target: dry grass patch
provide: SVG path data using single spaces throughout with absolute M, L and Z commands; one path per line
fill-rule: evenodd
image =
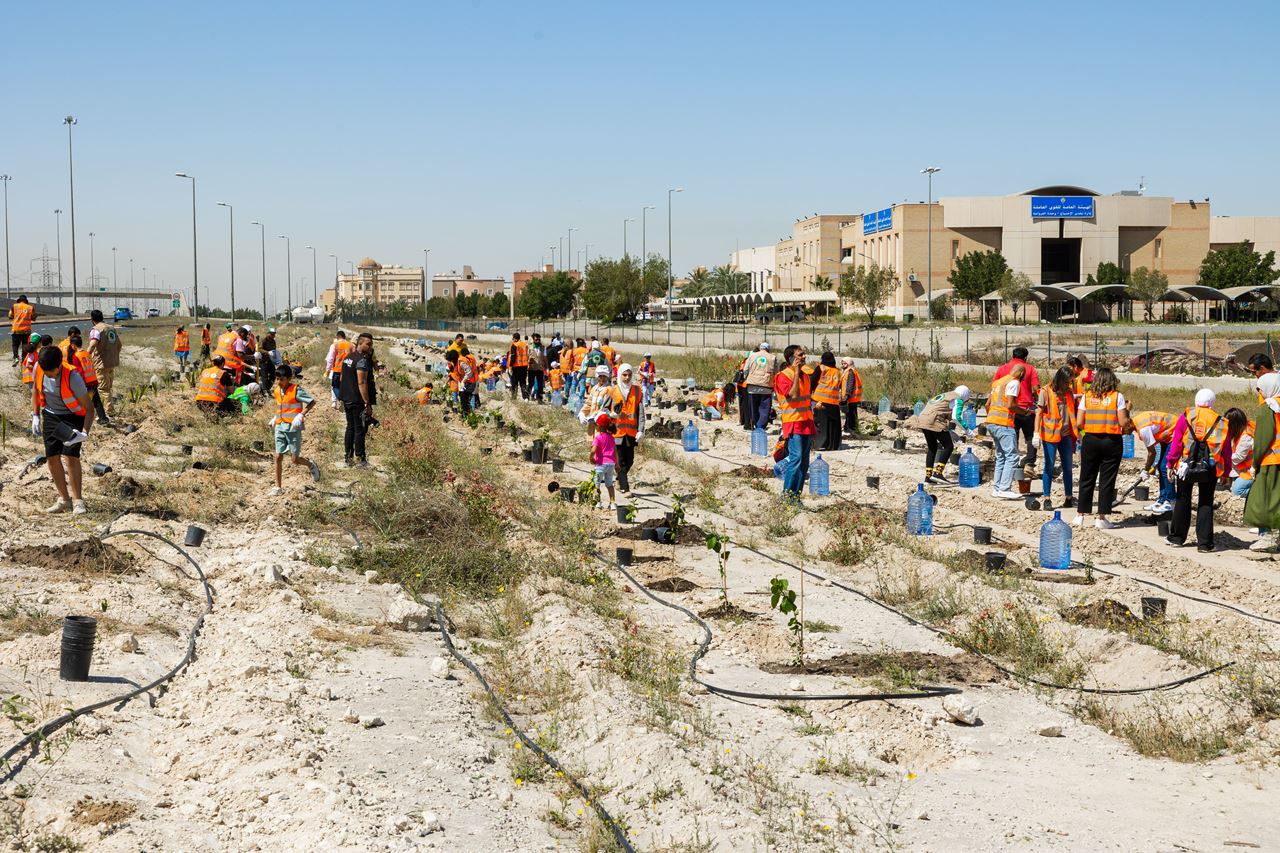
M 337 644 L 349 650 L 376 648 L 389 649 L 398 653 L 403 651 L 403 643 L 391 634 L 389 630 L 379 626 L 374 627 L 367 631 L 351 631 L 335 627 L 321 625 L 313 628 L 310 634 L 316 639 Z

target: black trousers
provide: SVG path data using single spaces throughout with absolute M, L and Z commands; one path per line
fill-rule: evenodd
M 107 417 L 104 406 L 97 387 L 96 386 L 91 389 L 92 402 L 99 422 L 106 424 L 110 424 L 110 419 Z
M 1177 481 L 1175 498 L 1170 525 L 1170 538 L 1179 543 L 1185 542 L 1191 526 L 1192 504 L 1193 491 L 1196 492 L 1195 511 L 1195 532 L 1198 546 L 1212 546 L 1214 538 L 1214 526 L 1213 509 L 1216 480 L 1194 482 L 1183 480 Z
M 1019 414 L 1014 416 L 1014 426 L 1022 435 L 1024 443 L 1025 451 L 1022 461 L 1022 466 L 1034 465 L 1038 455 L 1037 450 L 1031 445 L 1034 433 L 1035 416 L 1033 412 L 1029 414 Z
M 841 436 L 841 413 L 838 405 L 824 405 L 814 407 L 814 415 L 817 432 L 814 446 L 814 450 L 819 452 L 840 450 Z
M 461 384 L 458 390 L 458 399 L 462 413 L 466 414 L 471 412 L 475 408 L 477 401 L 476 384 Z
M 737 398 L 739 410 L 739 417 L 740 423 L 745 429 L 750 430 L 755 428 L 757 417 L 757 408 L 753 404 L 752 396 L 748 392 L 745 385 L 737 387 Z
M 1092 514 L 1095 489 L 1098 493 L 1098 514 L 1105 515 L 1110 513 L 1116 496 L 1116 482 L 1123 453 L 1122 437 L 1118 435 L 1086 433 L 1080 443 L 1080 480 L 1078 488 L 1078 510 L 1081 515 Z
M 344 440 L 344 457 L 349 462 L 355 459 L 366 461 L 366 440 L 367 426 L 364 420 L 364 407 L 362 402 L 357 404 L 344 406 L 346 418 L 346 428 Z
M 511 374 L 512 381 L 511 392 L 511 396 L 514 400 L 518 392 L 526 400 L 529 396 L 529 378 L 527 365 L 520 367 L 511 367 Z M 464 409 L 464 411 L 469 411 L 469 409 Z
M 20 355 L 21 347 L 24 342 L 28 340 L 30 334 L 25 332 L 19 332 L 17 333 L 12 333 L 12 356 L 14 361 L 17 361 Z
M 859 427 L 858 418 L 858 411 L 861 403 L 846 403 L 846 413 L 845 430 L 852 433 L 856 433 Z
M 616 446 L 617 465 L 616 470 L 619 487 L 623 491 L 630 491 L 629 487 L 628 474 L 634 463 L 635 450 L 637 443 L 635 437 L 625 436 Z
M 268 390 L 275 384 L 275 366 L 268 353 L 261 363 L 261 378 L 260 383 L 263 390 Z
M 949 430 L 934 431 L 930 430 L 922 430 L 927 444 L 926 468 L 932 468 L 936 463 L 945 467 L 954 450 L 954 443 Z

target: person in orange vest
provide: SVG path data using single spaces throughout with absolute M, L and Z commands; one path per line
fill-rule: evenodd
M 179 364 L 180 373 L 185 374 L 188 368 L 188 361 L 190 353 L 190 343 L 189 334 L 183 325 L 179 325 L 175 333 L 174 344 L 174 352 Z
M 446 360 L 449 365 L 449 373 L 451 382 L 456 383 L 458 400 L 463 414 L 470 413 L 476 404 L 476 392 L 479 380 L 479 368 L 477 358 L 470 353 L 468 348 L 464 345 L 460 350 L 446 352 Z
M 1048 498 L 1051 494 L 1055 465 L 1061 465 L 1064 496 L 1063 508 L 1074 507 L 1073 486 L 1073 456 L 1077 440 L 1075 399 L 1072 389 L 1072 370 L 1068 367 L 1061 367 L 1055 373 L 1049 385 L 1041 387 L 1038 395 L 1033 446 L 1043 450 L 1042 496 Z
M 730 382 L 721 387 L 716 387 L 701 398 L 705 419 L 714 420 L 721 420 L 727 412 L 730 401 L 736 393 L 737 389 L 734 383 Z
M 644 353 L 642 362 L 637 369 L 644 397 L 645 405 L 649 404 L 656 386 L 656 367 L 652 357 L 652 353 Z
M 1195 396 L 1194 405 L 1180 414 L 1176 423 L 1166 465 L 1176 483 L 1176 494 L 1166 542 L 1176 547 L 1185 544 L 1192 524 L 1192 498 L 1196 497 L 1195 530 L 1198 551 L 1206 553 L 1214 550 L 1213 498 L 1217 485 L 1228 485 L 1234 445 L 1247 427 L 1247 416 L 1237 407 L 1220 414 L 1215 410 L 1216 394 L 1212 389 L 1201 389 Z
M 293 464 L 307 466 L 314 482 L 319 482 L 321 478 L 319 467 L 315 462 L 301 455 L 304 416 L 317 404 L 312 395 L 293 381 L 293 368 L 282 364 L 277 372 L 277 384 L 274 390 L 274 398 L 277 404 L 277 412 L 268 423 L 274 428 L 275 450 L 275 486 L 269 494 L 274 497 L 283 494 L 282 481 L 283 458 L 285 454 L 290 455 Z
M 985 422 L 993 440 L 996 457 L 992 496 L 1007 499 L 1018 499 L 1022 496 L 1012 489 L 1013 478 L 1020 458 L 1017 449 L 1017 431 L 1015 420 L 1019 410 L 1019 392 L 1026 373 L 1026 366 L 1018 362 L 1010 370 L 993 380 L 987 404 Z
M 229 328 L 219 335 L 216 343 L 215 354 L 222 357 L 225 369 L 234 374 L 236 384 L 239 384 L 239 378 L 244 366 L 243 360 L 236 353 L 235 345 L 239 340 L 239 334 Z
M 59 499 L 46 509 L 47 513 L 61 513 L 69 510 L 76 514 L 85 514 L 87 510 L 82 495 L 82 472 L 80 460 L 82 444 L 91 432 L 95 414 L 88 389 L 82 376 L 76 371 L 64 365 L 63 354 L 56 346 L 46 346 L 40 351 L 32 385 L 32 433 L 42 436 L 47 466 Z
M 339 409 L 339 394 L 343 361 L 354 351 L 355 347 L 347 338 L 345 331 L 337 330 L 333 341 L 326 356 L 326 370 L 330 377 L 332 409 Z
M 812 392 L 817 433 L 815 449 L 820 452 L 836 451 L 840 449 L 842 431 L 840 418 L 841 414 L 840 406 L 842 390 L 841 375 L 836 365 L 834 354 L 830 350 L 822 353 L 817 375 L 817 382 Z
M 234 384 L 233 374 L 225 369 L 225 363 L 222 356 L 214 355 L 210 367 L 204 369 L 197 379 L 195 390 L 195 401 L 198 408 L 209 413 L 220 414 L 234 414 L 237 410 L 235 403 L 229 399 L 229 393 Z
M 863 382 L 860 374 L 849 357 L 842 357 L 841 362 L 842 384 L 842 397 L 846 408 L 845 421 L 845 431 L 851 435 L 857 434 L 859 426 L 858 422 L 859 408 L 863 398 Z
M 559 361 L 551 362 L 547 375 L 548 386 L 553 395 L 558 391 L 563 399 L 564 377 L 561 371 Z
M 201 330 L 201 351 L 200 355 L 201 361 L 209 360 L 211 354 L 211 346 L 212 340 L 210 324 L 206 323 Z
M 417 403 L 424 406 L 429 404 L 434 390 L 433 382 L 426 382 L 422 388 L 418 389 L 415 393 Z
M 34 379 L 34 374 L 37 364 L 42 338 L 39 333 L 31 333 L 28 341 L 24 344 L 21 352 L 22 368 L 22 381 L 30 387 Z
M 1252 455 L 1249 460 L 1252 479 L 1244 510 L 1244 523 L 1259 530 L 1260 539 L 1249 546 L 1251 551 L 1269 553 L 1280 551 L 1280 375 L 1271 370 L 1259 377 L 1255 387 L 1263 401 L 1255 415 Z
M 1081 435 L 1080 448 L 1080 477 L 1077 514 L 1072 523 L 1081 527 L 1089 515 L 1093 514 L 1095 490 L 1098 496 L 1097 515 L 1094 526 L 1100 529 L 1109 529 L 1115 526 L 1108 518 L 1116 497 L 1116 482 L 1123 454 L 1122 436 L 1131 422 L 1129 407 L 1119 389 L 1119 380 L 1110 368 L 1098 368 L 1088 390 L 1078 403 L 1076 425 Z
M 64 354 L 64 363 L 70 368 L 79 372 L 90 392 L 91 398 L 98 420 L 104 423 L 109 423 L 104 408 L 104 404 L 99 393 L 99 380 L 94 362 L 88 351 L 82 348 L 83 344 L 82 334 L 78 326 L 70 326 L 68 330 L 68 338 L 58 345 Z
M 10 307 L 9 316 L 11 322 L 13 365 L 17 365 L 22 345 L 26 343 L 32 330 L 32 322 L 37 316 L 34 306 L 30 305 L 25 294 L 20 294 Z
M 1093 381 L 1094 373 L 1089 367 L 1087 361 L 1084 356 L 1075 355 L 1068 358 L 1067 365 L 1071 372 L 1072 377 L 1071 388 L 1072 393 L 1076 400 L 1081 399 Z
M 806 351 L 802 345 L 792 343 L 784 351 L 785 367 L 774 376 L 774 389 L 779 399 L 779 409 L 782 425 L 782 439 L 786 444 L 786 458 L 778 464 L 782 475 L 782 490 L 785 497 L 798 502 L 807 475 L 814 438 L 817 431 L 812 405 L 812 390 L 815 384 L 813 372 L 806 368 Z
M 1144 469 L 1144 478 L 1154 473 L 1158 478 L 1159 488 L 1156 502 L 1146 507 L 1145 511 L 1158 515 L 1173 511 L 1174 486 L 1168 475 L 1168 470 L 1165 464 L 1177 419 L 1175 415 L 1160 411 L 1147 410 L 1132 413 L 1130 419 L 1130 430 L 1146 449 L 1147 453 Z
M 512 341 L 507 354 L 507 362 L 511 375 L 511 396 L 514 400 L 518 391 L 523 399 L 529 399 L 530 392 L 528 371 L 529 365 L 529 346 L 527 342 L 521 339 L 520 333 L 513 333 Z
M 614 435 L 617 452 L 617 476 L 619 487 L 623 493 L 630 494 L 628 475 L 634 464 L 635 447 L 644 437 L 645 411 L 642 389 L 633 380 L 632 365 L 623 363 L 619 369 L 616 383 L 612 388 L 612 404 L 609 408 L 615 428 Z
M 602 338 L 600 350 L 604 354 L 606 366 L 609 366 L 612 373 L 616 373 L 620 359 L 616 350 L 611 346 L 609 338 Z

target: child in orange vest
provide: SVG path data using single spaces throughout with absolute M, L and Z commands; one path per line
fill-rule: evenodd
M 302 431 L 305 416 L 316 404 L 315 397 L 293 381 L 294 369 L 285 363 L 277 369 L 277 386 L 274 390 L 274 397 L 277 404 L 277 414 L 270 419 L 269 424 L 274 428 L 275 450 L 274 460 L 275 468 L 275 486 L 269 494 L 273 497 L 282 495 L 282 466 L 285 453 L 291 456 L 293 464 L 307 466 L 314 481 L 320 482 L 320 470 L 315 462 L 301 455 Z

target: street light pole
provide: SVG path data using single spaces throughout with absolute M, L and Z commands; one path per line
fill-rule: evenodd
M 55 209 L 56 231 L 56 246 L 58 265 L 58 289 L 61 290 L 63 282 L 62 277 L 62 262 L 60 238 L 60 221 L 61 209 Z
M 430 297 L 430 281 L 428 273 L 429 267 L 429 255 L 432 249 L 424 248 L 423 289 L 422 298 L 422 302 L 424 306 Z
M 559 238 L 558 246 L 559 250 L 559 269 L 564 269 L 564 238 L 563 236 Z
M 627 258 L 627 227 L 628 223 L 635 222 L 634 218 L 624 218 L 623 223 L 623 259 Z
M 117 251 L 117 247 L 113 246 L 112 248 L 113 260 L 112 290 L 117 289 L 118 283 Z
M 575 258 L 572 248 L 572 232 L 577 229 L 571 226 L 568 230 L 567 241 L 568 239 L 568 249 L 570 258 Z
M 683 187 L 678 188 L 672 188 L 668 190 L 668 289 L 667 293 L 668 315 L 668 325 L 670 325 L 672 317 L 673 277 L 672 254 L 672 193 L 683 192 Z
M 233 206 L 227 203 L 216 203 L 220 206 L 227 207 L 230 216 L 229 225 L 230 261 L 230 306 L 231 320 L 234 325 L 235 319 L 234 276 L 234 217 Z
M 643 284 L 647 260 L 647 211 L 656 208 L 653 206 L 642 206 L 642 247 L 641 270 L 641 281 Z
M 313 307 L 318 305 L 318 285 L 316 251 L 313 246 L 306 246 L 306 248 L 311 250 L 313 255 Z
M 175 173 L 175 176 L 191 180 L 192 200 L 192 233 L 193 255 L 193 292 L 195 296 L 193 308 L 193 322 L 198 320 L 198 299 L 199 295 L 198 276 L 197 225 L 196 212 L 196 181 L 195 177 L 185 173 Z M 131 275 L 131 287 L 132 285 L 132 273 Z
M 75 209 L 74 196 L 74 167 L 72 141 L 72 128 L 77 122 L 73 116 L 68 115 L 63 119 L 68 129 L 68 151 L 69 173 L 70 204 L 71 240 L 71 252 L 72 274 L 71 278 L 72 290 L 72 315 L 78 313 L 78 301 L 76 255 Z
M 92 289 L 94 277 L 94 244 L 95 232 L 89 232 L 91 255 L 90 276 L 87 278 L 90 285 L 90 289 Z
M 549 247 L 550 252 L 552 257 L 552 262 L 553 270 L 559 269 L 556 263 L 556 251 L 557 247 L 553 245 Z
M 928 182 L 928 204 L 927 208 L 928 218 L 927 278 L 927 290 L 926 319 L 932 320 L 932 189 L 932 175 L 941 171 L 940 167 L 928 166 L 920 172 L 926 174 Z
M 291 275 L 291 238 L 285 235 L 278 235 L 278 239 L 286 239 L 286 264 L 287 268 L 286 311 L 292 320 L 292 295 L 291 284 L 292 280 Z
M 0 175 L 0 180 L 4 185 L 4 205 L 5 249 L 6 279 L 6 297 L 11 297 L 10 253 L 9 230 L 8 199 L 8 184 L 12 179 L 9 174 Z
M 262 312 L 264 324 L 268 320 L 267 300 L 266 271 L 265 256 L 265 225 L 257 220 L 250 223 L 256 225 L 260 228 L 261 256 L 262 303 Z
M 591 244 L 587 243 L 589 244 L 585 244 L 584 251 L 584 268 L 583 272 L 585 273 L 585 266 L 588 266 L 590 262 L 590 257 L 589 250 L 595 244 Z
M 334 288 L 335 294 L 334 301 L 335 313 L 337 309 L 338 300 L 340 297 L 338 282 L 339 274 L 339 264 L 338 257 L 334 254 L 328 255 L 334 260 Z

